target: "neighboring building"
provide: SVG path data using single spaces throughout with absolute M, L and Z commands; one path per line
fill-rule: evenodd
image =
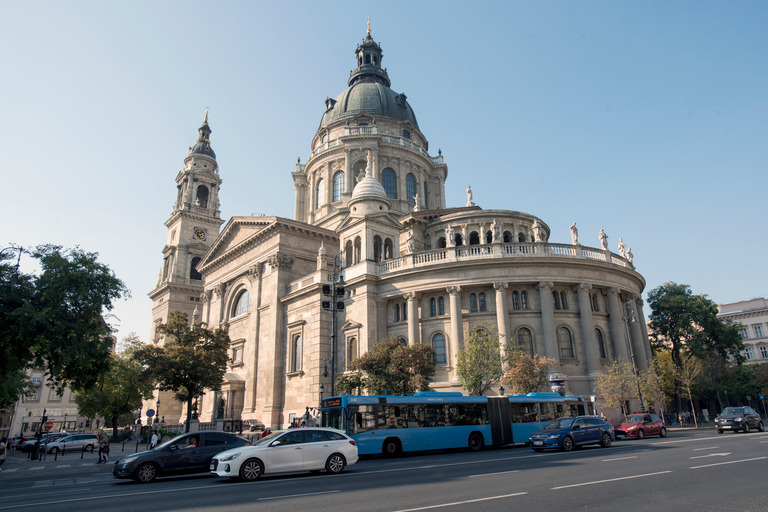
M 385 337 L 400 337 L 406 344 L 427 343 L 436 349 L 438 366 L 431 388 L 442 391 L 460 391 L 456 373 L 457 354 L 468 333 L 487 324 L 503 334 L 502 345 L 517 344 L 530 354 L 543 354 L 558 360 L 554 372 L 563 377 L 568 394 L 595 395 L 595 379 L 613 359 L 635 360 L 639 369 L 646 370 L 651 352 L 642 311 L 643 277 L 634 269 L 631 252 L 612 253 L 601 235 L 599 249 L 580 245 L 574 224 L 571 244 L 549 243 L 550 228 L 535 215 L 499 209 L 483 210 L 476 203 L 468 186 L 466 204 L 448 208 L 444 189 L 449 170 L 441 153 L 431 157 L 427 140 L 405 95 L 392 90 L 387 72 L 381 65 L 382 51 L 369 31 L 356 51 L 356 64 L 344 93 L 325 100 L 325 109 L 306 164 L 297 163 L 292 176 L 295 189 L 294 218 L 235 216 L 218 232 L 221 222 L 216 194 L 221 183 L 206 121 L 177 178 L 177 199 L 168 227 L 163 270 L 153 293 L 153 327 L 167 320 L 169 311 L 181 309 L 214 327 L 224 326 L 232 340 L 231 360 L 220 394 L 206 393 L 200 408 L 202 422 L 215 418 L 258 419 L 273 428 L 283 427 L 332 391 L 332 376 L 344 372 L 348 363 Z M 332 350 L 332 316 L 321 304 L 329 300 L 322 290 L 337 272 L 343 279 L 344 288 Z M 168 424 L 180 421 L 184 408 L 163 393 L 161 415 Z
M 723 320 L 741 324 L 741 334 L 745 347 L 744 354 L 747 364 L 762 363 L 768 362 L 768 325 L 768 301 L 761 297 L 745 301 L 719 305 L 718 317 Z

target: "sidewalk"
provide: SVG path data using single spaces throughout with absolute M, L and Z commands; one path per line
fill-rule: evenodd
M 109 462 L 105 464 L 98 464 L 98 449 L 92 452 L 68 451 L 63 454 L 44 454 L 42 460 L 31 459 L 29 452 L 16 451 L 7 455 L 5 463 L 0 468 L 0 478 L 5 474 L 10 474 L 34 471 L 42 471 L 46 473 L 58 469 L 87 466 L 104 467 L 111 468 L 115 461 L 136 452 L 137 447 L 135 442 L 130 444 L 125 443 L 124 452 L 122 443 L 112 443 L 110 447 Z M 146 450 L 147 444 L 138 444 L 138 452 Z

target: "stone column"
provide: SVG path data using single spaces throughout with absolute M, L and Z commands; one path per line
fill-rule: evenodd
M 628 312 L 630 316 L 630 331 L 632 346 L 635 358 L 635 363 L 638 370 L 647 371 L 648 367 L 648 359 L 647 359 L 641 327 L 639 322 L 641 317 L 638 313 L 635 301 L 639 298 L 633 294 L 632 298 L 627 302 Z
M 553 286 L 553 282 L 540 282 L 536 287 L 540 294 L 540 298 L 542 317 L 544 341 L 545 343 L 546 356 L 553 359 L 557 362 L 560 361 L 554 317 L 554 309 L 551 291 Z
M 372 169 L 373 177 L 379 180 L 379 171 L 378 154 L 378 150 L 376 147 L 375 149 L 371 149 L 372 159 Z
M 356 178 L 354 175 L 351 162 L 351 151 L 349 148 L 345 148 L 345 193 L 352 193 L 354 186 Z
M 408 331 L 409 345 L 420 343 L 419 332 L 419 323 L 417 301 L 417 294 L 413 292 L 410 292 L 403 295 L 407 301 L 408 315 L 407 324 L 408 322 Z
M 591 303 L 589 292 L 591 285 L 587 283 L 581 283 L 574 287 L 578 295 L 581 324 L 586 356 L 587 372 L 593 382 L 596 376 L 601 373 L 601 368 L 599 358 L 599 350 L 595 336 L 595 331 L 594 322 L 592 314 Z M 595 389 L 592 384 L 589 389 Z
M 511 343 L 510 336 L 510 332 L 508 312 L 508 304 L 506 291 L 508 287 L 508 283 L 504 282 L 496 282 L 493 284 L 496 291 L 496 304 L 497 328 L 500 335 L 500 344 L 502 357 L 505 355 L 507 346 Z
M 609 323 L 615 359 L 627 362 L 631 362 L 628 349 L 625 327 L 622 318 L 622 307 L 620 304 L 618 295 L 619 291 L 617 288 L 608 288 L 608 295 Z
M 653 354 L 651 349 L 650 342 L 647 331 L 647 328 L 643 327 L 648 325 L 644 316 L 643 307 L 643 302 L 642 298 L 637 298 L 636 303 L 636 308 L 638 321 L 639 325 L 638 326 L 642 334 L 643 344 L 645 346 L 646 356 L 646 361 L 651 361 L 653 358 Z
M 463 336 L 462 323 L 463 325 L 460 298 L 460 286 L 451 286 L 446 288 L 449 295 L 449 302 L 451 334 L 451 361 L 453 376 L 452 380 L 457 381 L 458 377 L 456 373 L 458 361 L 458 352 L 462 346 Z

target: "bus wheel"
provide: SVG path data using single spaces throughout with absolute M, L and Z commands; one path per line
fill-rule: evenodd
M 474 451 L 478 451 L 482 449 L 483 445 L 483 436 L 479 433 L 475 432 L 470 435 L 468 441 L 468 446 L 469 450 Z
M 399 440 L 396 438 L 388 438 L 383 442 L 382 452 L 385 457 L 395 457 L 399 455 L 401 451 L 401 446 Z

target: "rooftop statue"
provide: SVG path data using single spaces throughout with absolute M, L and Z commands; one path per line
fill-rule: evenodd
M 601 229 L 598 235 L 598 236 L 600 240 L 601 246 L 603 250 L 608 250 L 608 243 L 607 241 L 608 237 L 606 233 L 605 233 L 603 229 Z
M 574 222 L 570 227 L 570 231 L 573 245 L 578 245 L 578 230 L 576 227 L 576 223 Z

